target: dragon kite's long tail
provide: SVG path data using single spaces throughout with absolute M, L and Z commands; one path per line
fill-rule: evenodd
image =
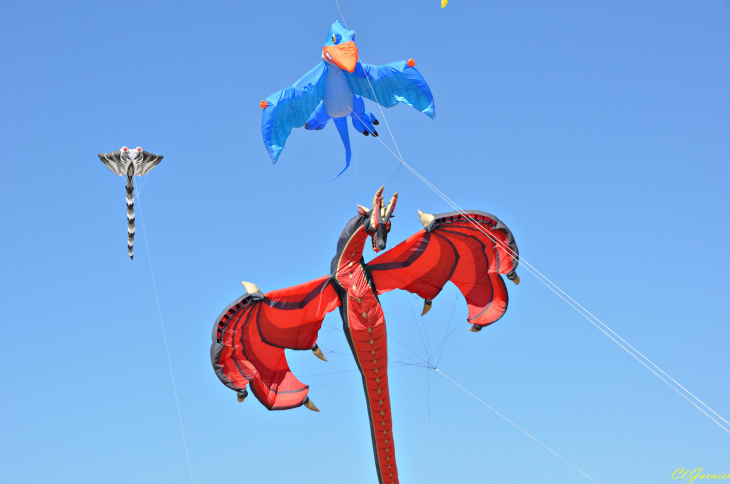
M 127 174 L 126 195 L 128 226 L 128 253 L 131 259 L 133 259 L 133 247 L 135 232 L 134 196 L 133 178 L 134 174 L 132 164 L 130 164 L 130 169 Z

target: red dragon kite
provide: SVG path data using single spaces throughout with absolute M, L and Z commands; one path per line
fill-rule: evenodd
M 243 282 L 246 293 L 226 308 L 216 320 L 212 334 L 211 359 L 216 375 L 228 387 L 237 392 L 238 400 L 243 401 L 250 391 L 269 410 L 292 409 L 303 405 L 311 410 L 319 411 L 308 396 L 309 387 L 298 380 L 291 371 L 285 357 L 285 349 L 312 350 L 320 359 L 325 359 L 317 345 L 318 332 L 326 314 L 339 307 L 345 334 L 362 376 L 367 403 L 379 484 L 399 482 L 394 449 L 388 381 L 388 357 L 385 319 L 378 295 L 396 289 L 403 289 L 424 298 L 424 314 L 448 280 L 454 283 L 465 297 L 469 310 L 468 321 L 475 332 L 500 319 L 508 308 L 508 293 L 501 273 L 517 284 L 518 250 L 511 231 L 496 216 L 480 211 L 455 212 L 436 215 L 418 213 L 425 228 L 366 264 L 362 256 L 369 235 L 372 240 L 372 246 L 376 253 L 385 249 L 398 193 L 385 206 L 382 186 L 375 194 L 372 211 L 361 206 L 356 216 L 348 222 L 339 239 L 329 275 L 295 286 L 262 294 L 254 284 Z

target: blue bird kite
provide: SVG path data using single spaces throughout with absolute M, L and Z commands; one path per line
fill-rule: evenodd
M 435 113 L 434 98 L 426 81 L 415 67 L 412 59 L 379 66 L 360 63 L 358 59 L 358 50 L 354 42 L 356 33 L 343 27 L 338 21 L 334 21 L 322 51 L 323 61 L 292 86 L 277 92 L 260 103 L 264 110 L 262 120 L 262 136 L 272 161 L 276 163 L 293 128 L 304 127 L 309 130 L 321 130 L 332 118 L 346 149 L 346 165 L 338 177 L 350 166 L 351 151 L 346 117 L 350 116 L 355 129 L 366 136 L 379 136 L 373 125 L 380 124 L 373 114 L 365 110 L 364 97 L 388 109 L 400 102 L 411 106 L 434 119 Z

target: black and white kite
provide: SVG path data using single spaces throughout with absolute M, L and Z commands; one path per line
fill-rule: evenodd
M 104 164 L 118 176 L 122 176 L 126 175 L 127 179 L 126 190 L 126 195 L 128 226 L 128 252 L 131 260 L 133 258 L 133 247 L 135 232 L 134 195 L 133 177 L 145 175 L 162 161 L 163 156 L 153 154 L 143 150 L 139 147 L 130 151 L 125 145 L 122 149 L 113 152 L 98 154 L 99 157 Z

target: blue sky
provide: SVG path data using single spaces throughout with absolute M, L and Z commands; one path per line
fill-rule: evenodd
M 277 165 L 272 165 L 261 140 L 259 100 L 293 83 L 317 63 L 331 22 L 341 17 L 333 2 L 18 2 L 5 5 L 0 22 L 3 226 L 0 313 L 0 472 L 4 482 L 176 483 L 190 481 L 143 237 L 138 237 L 133 263 L 127 257 L 123 182 L 101 164 L 95 154 L 136 145 L 166 157 L 143 183 L 141 202 L 195 483 L 262 482 L 372 483 L 376 480 L 362 387 L 336 312 L 327 317 L 319 339 L 329 364 L 302 352 L 290 355 L 291 364 L 321 411 L 267 412 L 253 397 L 242 404 L 215 378 L 208 356 L 213 318 L 243 291 L 238 281 L 253 281 L 265 291 L 304 282 L 327 273 L 340 230 L 381 184 L 401 194 L 389 241 L 391 247 L 421 228 L 415 210 L 440 213 L 451 209 L 375 141 L 352 133 L 354 165 L 335 182 L 345 152 L 332 124 L 319 133 L 294 130 Z M 522 256 L 724 417 L 730 416 L 728 203 L 730 136 L 730 5 L 727 1 L 557 2 L 454 0 L 442 11 L 437 0 L 339 1 L 364 61 L 375 65 L 413 57 L 437 99 L 435 121 L 402 104 L 385 112 L 404 159 L 461 206 L 495 213 L 513 230 Z M 453 285 L 446 288 L 422 322 L 433 347 L 442 342 L 448 325 L 461 328 L 445 343 L 440 369 L 599 482 L 667 482 L 678 467 L 730 474 L 730 437 L 523 270 L 521 286 L 510 286 L 510 309 L 503 319 L 478 335 L 466 331 L 466 307 Z M 591 482 L 435 372 L 404 365 L 390 370 L 395 438 L 401 483 Z M 413 315 L 422 303 L 405 292 L 382 297 L 393 352 L 426 357 Z M 393 146 L 383 125 L 380 139 Z

